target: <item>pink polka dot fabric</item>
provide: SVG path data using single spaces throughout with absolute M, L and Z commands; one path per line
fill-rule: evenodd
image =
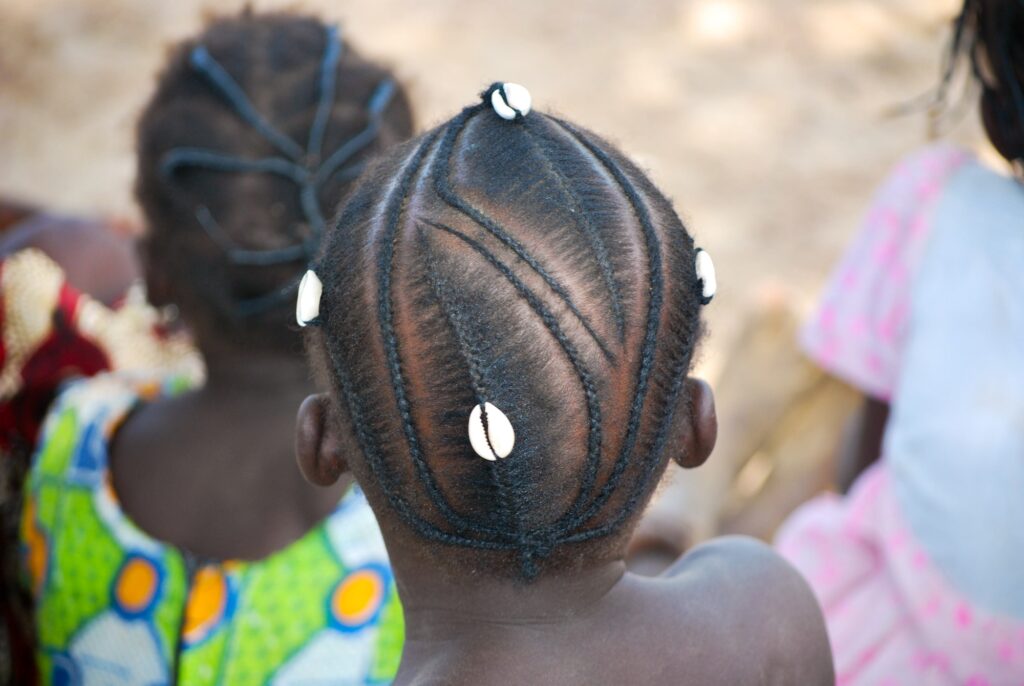
M 844 499 L 830 493 L 799 508 L 779 532 L 776 549 L 807 577 L 824 610 L 835 660 L 838 686 L 1024 686 L 1024 622 L 984 611 L 952 589 L 914 538 L 901 514 L 885 464 L 876 464 L 858 480 L 852 492 Z
M 884 458 L 862 475 L 846 498 L 827 493 L 798 509 L 783 526 L 777 537 L 777 550 L 806 576 L 824 609 L 840 686 L 1024 686 L 1024 620 L 984 610 L 954 589 L 913 535 L 895 493 L 890 466 Z M 948 181 L 973 156 L 950 146 L 935 146 L 919 152 L 900 165 L 878 193 L 856 238 L 836 269 L 819 308 L 802 332 L 803 347 L 822 367 L 870 395 L 889 402 L 896 388 L 907 331 L 911 289 L 930 231 L 934 210 Z
M 825 369 L 869 395 L 884 400 L 890 399 L 898 372 L 912 280 L 927 238 L 931 213 L 945 183 L 960 166 L 972 159 L 970 153 L 948 145 L 925 148 L 899 165 L 877 194 L 857 236 L 834 271 L 818 309 L 802 330 L 801 343 L 807 354 Z

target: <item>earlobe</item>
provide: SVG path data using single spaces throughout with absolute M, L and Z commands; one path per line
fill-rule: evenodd
M 299 409 L 297 419 L 295 445 L 296 458 L 299 468 L 306 480 L 315 485 L 324 486 L 333 485 L 348 469 L 345 447 L 340 435 L 339 422 L 331 415 L 332 407 L 330 398 L 325 394 L 319 394 L 306 397 Z
M 718 426 L 713 392 L 708 384 L 702 380 L 690 378 L 686 382 L 687 397 L 682 401 L 687 403 L 687 408 L 678 408 L 678 415 L 683 423 L 678 434 L 681 438 L 680 443 L 673 451 L 673 458 L 682 468 L 695 468 L 703 464 L 711 454 L 716 443 Z

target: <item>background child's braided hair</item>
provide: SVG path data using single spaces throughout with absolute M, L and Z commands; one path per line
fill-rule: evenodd
M 319 245 L 325 214 L 330 214 L 349 183 L 360 173 L 370 154 L 411 136 L 412 117 L 405 95 L 387 70 L 363 60 L 340 38 L 338 30 L 315 19 L 283 13 L 256 14 L 246 10 L 241 16 L 214 21 L 198 38 L 176 47 L 139 124 L 137 193 L 150 229 L 144 245 L 148 266 L 166 274 L 172 300 L 182 308 L 189 323 L 250 344 L 295 347 L 295 336 L 288 325 L 297 280 Z
M 325 242 L 316 271 L 324 285 L 317 326 L 308 328 L 312 355 L 330 375 L 341 406 L 351 418 L 363 457 L 350 462 L 376 507 L 388 507 L 417 534 L 442 544 L 492 552 L 473 564 L 535 576 L 546 558 L 552 566 L 578 555 L 583 544 L 614 541 L 644 505 L 666 462 L 666 445 L 676 440 L 673 419 L 701 330 L 700 310 L 705 297 L 694 268 L 697 249 L 671 206 L 646 177 L 609 144 L 570 123 L 536 112 L 524 116 L 503 102 L 490 104 L 498 83 L 485 93 L 483 103 L 466 108 L 449 122 L 382 157 L 357 184 Z M 486 402 L 502 410 L 515 429 L 515 448 L 506 459 L 480 460 L 467 439 L 467 417 Z
M 969 64 L 974 76 L 982 86 L 982 118 L 991 141 L 1001 154 L 1020 169 L 1024 162 L 1024 0 L 965 0 L 960 13 L 954 23 L 954 31 L 939 96 L 946 101 L 959 65 Z

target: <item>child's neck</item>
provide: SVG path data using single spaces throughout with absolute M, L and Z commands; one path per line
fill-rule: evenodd
M 207 373 L 205 388 L 218 393 L 271 391 L 271 397 L 281 398 L 281 394 L 309 394 L 315 392 L 306 361 L 298 357 L 274 353 L 253 352 L 224 354 L 204 351 Z
M 403 683 L 424 672 L 443 673 L 460 670 L 488 647 L 501 646 L 506 655 L 528 654 L 539 645 L 551 647 L 544 637 L 563 638 L 573 626 L 586 624 L 623 580 L 626 570 L 623 560 L 611 561 L 589 569 L 546 574 L 532 582 L 483 576 L 479 572 L 465 571 L 463 583 L 452 570 L 438 571 L 434 565 L 418 560 L 410 567 L 392 557 L 405 615 L 406 637 L 399 682 Z

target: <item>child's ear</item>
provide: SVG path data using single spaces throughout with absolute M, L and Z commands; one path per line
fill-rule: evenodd
M 326 393 L 308 396 L 300 406 L 297 417 L 295 447 L 297 463 L 305 479 L 314 485 L 325 486 L 333 485 L 349 468 L 346 455 L 355 447 L 354 437 L 346 430 L 349 426 L 347 418 L 336 416 L 340 412 Z
M 679 401 L 682 406 L 677 409 L 676 416 L 678 423 L 675 434 L 680 439 L 671 447 L 672 457 L 682 468 L 691 468 L 700 467 L 708 458 L 716 445 L 718 427 L 713 392 L 707 383 L 698 379 L 688 378 L 682 395 Z

